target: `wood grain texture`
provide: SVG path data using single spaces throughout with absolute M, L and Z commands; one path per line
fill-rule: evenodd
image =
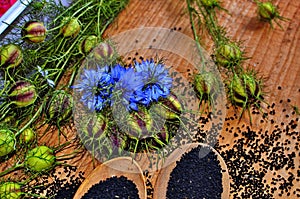
M 274 2 L 279 8 L 281 15 L 291 20 L 284 22 L 280 22 L 283 27 L 283 31 L 275 24 L 272 30 L 269 25 L 258 20 L 256 12 L 256 4 L 249 0 L 229 0 L 222 2 L 223 7 L 227 9 L 231 15 L 218 10 L 219 23 L 227 29 L 229 35 L 235 40 L 244 42 L 242 44 L 246 51 L 246 56 L 251 58 L 245 62 L 245 67 L 250 67 L 260 72 L 260 74 L 266 77 L 266 100 L 270 105 L 275 102 L 277 111 L 273 119 L 278 124 L 288 121 L 285 114 L 280 111 L 283 109 L 291 110 L 291 105 L 300 106 L 300 0 L 290 0 L 284 1 L 275 0 Z M 108 38 L 128 30 L 145 27 L 158 27 L 167 28 L 174 31 L 178 31 L 192 38 L 193 36 L 187 11 L 186 5 L 184 0 L 130 0 L 129 4 L 124 11 L 121 12 L 117 19 L 105 32 L 105 37 Z M 249 119 L 247 116 L 242 118 L 241 122 L 231 121 L 225 123 L 219 139 L 220 145 L 224 145 L 227 147 L 219 149 L 219 154 L 231 148 L 242 135 L 234 136 L 234 134 L 225 130 L 227 125 L 234 128 L 244 125 L 249 125 Z M 66 162 L 72 165 L 78 166 L 78 171 L 84 171 L 87 177 L 99 163 L 93 159 L 89 152 L 84 151 L 81 155 Z M 265 184 L 270 184 L 278 174 L 286 176 L 287 172 L 291 172 L 296 176 L 299 169 L 299 152 L 296 151 L 295 168 L 290 170 L 281 169 L 275 172 L 267 170 L 265 178 Z M 261 117 L 257 116 L 253 116 L 253 129 L 260 129 L 271 133 L 275 129 L 274 125 L 267 121 L 261 124 Z M 291 195 L 281 194 L 279 190 L 275 191 L 274 198 L 297 198 L 295 193 L 299 193 L 300 182 L 295 180 L 294 186 L 290 191 Z M 53 146 L 57 144 L 58 137 L 58 133 L 49 131 L 43 138 L 41 142 Z M 211 53 L 214 47 L 213 43 L 206 34 L 200 37 L 207 52 Z M 76 136 L 76 128 L 73 126 L 65 132 L 68 132 L 68 141 Z M 146 157 L 138 161 L 143 171 L 146 170 L 149 164 Z M 158 172 L 152 172 L 151 182 L 155 185 L 158 176 Z M 236 114 L 235 110 L 230 109 L 226 112 L 228 117 Z M 170 62 L 179 64 L 184 62 L 181 60 L 171 60 L 175 58 L 170 57 Z M 71 153 L 77 146 L 63 152 L 66 153 Z M 291 140 L 290 146 L 295 146 L 297 141 Z M 287 146 L 286 153 L 294 149 Z M 2 169 L 11 165 L 1 165 Z M 299 137 L 299 124 L 296 130 Z M 277 89 L 279 85 L 283 88 L 281 90 Z M 288 138 L 282 137 L 283 142 Z M 232 191 L 230 198 L 234 198 Z M 234 183 L 231 177 L 230 184 Z M 282 98 L 284 103 L 279 103 Z M 259 169 L 259 164 L 254 166 Z M 291 100 L 288 104 L 287 99 Z

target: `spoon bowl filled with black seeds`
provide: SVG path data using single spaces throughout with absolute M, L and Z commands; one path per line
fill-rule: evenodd
M 137 163 L 133 159 L 129 157 L 119 157 L 108 161 L 95 168 L 93 172 L 85 179 L 77 191 L 73 199 L 111 199 L 115 198 L 122 199 L 146 199 L 146 189 L 145 180 L 141 169 Z
M 222 158 L 216 150 L 207 145 L 199 143 L 193 143 L 184 145 L 177 149 L 167 158 L 165 163 L 170 166 L 165 167 L 159 172 L 157 180 L 154 186 L 154 190 L 153 199 L 159 199 L 163 198 L 170 199 L 176 198 L 177 199 L 225 199 L 229 198 L 229 191 L 230 187 L 228 170 L 226 165 Z

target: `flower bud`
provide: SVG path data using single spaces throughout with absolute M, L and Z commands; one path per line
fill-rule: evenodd
M 65 17 L 62 21 L 62 25 L 63 25 L 61 29 L 61 33 L 62 33 L 64 37 L 75 37 L 79 34 L 81 27 L 79 20 L 77 18 L 69 17 Z
M 5 156 L 14 151 L 15 147 L 15 136 L 13 132 L 7 129 L 0 129 L 0 157 Z
M 46 114 L 48 119 L 58 124 L 61 123 L 68 121 L 72 115 L 73 102 L 73 98 L 70 94 L 63 90 L 58 90 L 53 93 L 52 97 L 48 103 Z
M 0 55 L 1 67 L 9 68 L 13 68 L 19 66 L 21 63 L 23 59 L 23 55 L 20 47 L 14 44 L 8 44 L 1 47 L 0 51 Z
M 231 67 L 237 65 L 243 59 L 242 56 L 242 52 L 238 46 L 235 44 L 232 43 L 228 44 L 220 45 L 216 50 L 215 58 L 217 63 L 224 67 Z
M 13 182 L 5 182 L 0 184 L 0 198 L 11 199 L 20 199 L 22 194 L 21 189 L 21 185 L 17 183 Z
M 32 143 L 35 139 L 35 132 L 30 128 L 28 128 L 24 130 L 20 135 L 19 140 L 20 144 L 24 144 L 22 143 L 28 144 Z
M 37 94 L 36 91 L 35 86 L 28 82 L 24 81 L 18 81 L 20 82 L 16 82 L 14 86 L 10 89 L 9 93 L 9 97 L 14 104 L 19 107 L 25 107 L 34 103 L 37 98 Z
M 43 23 L 41 22 L 35 21 L 31 21 L 26 23 L 22 30 L 22 36 L 28 41 L 34 43 L 39 43 L 44 41 L 46 37 L 46 29 Z
M 79 50 L 82 54 L 86 55 L 96 46 L 98 42 L 98 38 L 94 35 L 89 35 L 91 36 L 88 36 L 81 41 L 79 46 Z
M 55 165 L 56 158 L 54 154 L 54 151 L 46 146 L 39 146 L 35 148 L 34 148 L 28 152 L 25 158 L 25 167 L 34 172 L 42 172 L 47 171 L 53 168 Z

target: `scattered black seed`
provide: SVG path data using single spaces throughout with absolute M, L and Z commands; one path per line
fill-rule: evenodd
M 223 191 L 222 184 L 222 171 L 217 157 L 209 148 L 205 147 L 199 147 L 193 149 L 189 152 L 184 154 L 171 173 L 166 196 L 170 199 L 183 199 L 187 198 L 192 199 L 209 199 L 220 198 Z M 201 153 L 199 152 L 203 152 L 208 155 L 200 157 Z
M 130 180 L 123 176 L 119 177 L 114 176 L 114 177 L 109 178 L 104 181 L 100 181 L 100 182 L 92 186 L 88 191 L 82 198 L 83 199 L 115 199 L 113 198 L 122 199 L 139 199 L 138 190 L 135 184 Z
M 278 90 L 281 90 L 282 89 L 281 86 L 278 86 Z
M 76 167 L 72 167 L 68 166 L 63 168 L 63 171 L 58 171 L 54 170 L 54 172 L 49 174 L 49 176 L 45 176 L 40 179 L 36 182 L 30 185 L 30 187 L 27 187 L 26 190 L 29 194 L 43 194 L 45 193 L 46 198 L 61 199 L 72 199 L 74 196 L 77 190 L 85 178 L 84 173 L 80 171 L 76 176 L 76 172 L 77 168 Z M 64 176 L 66 177 L 61 177 Z

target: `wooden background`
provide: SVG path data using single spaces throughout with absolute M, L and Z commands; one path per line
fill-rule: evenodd
M 226 28 L 229 36 L 238 41 L 243 41 L 242 45 L 247 53 L 246 56 L 252 58 L 247 60 L 245 66 L 252 67 L 262 75 L 267 77 L 266 84 L 267 100 L 271 105 L 273 102 L 279 105 L 278 109 L 290 107 L 287 103 L 278 103 L 280 99 L 290 99 L 292 104 L 296 106 L 300 106 L 300 35 L 299 27 L 300 23 L 300 0 L 278 1 L 274 1 L 275 5 L 278 5 L 281 15 L 291 20 L 287 22 L 280 22 L 283 28 L 283 31 L 274 23 L 274 29 L 271 29 L 269 24 L 258 21 L 256 4 L 248 0 L 231 0 L 222 2 L 222 6 L 229 11 L 230 15 L 222 11 L 218 11 L 219 23 Z M 178 31 L 192 38 L 193 37 L 185 0 L 130 0 L 129 5 L 121 13 L 115 22 L 109 27 L 105 33 L 105 37 L 109 38 L 120 33 L 136 28 L 151 27 L 159 27 L 171 29 Z M 100 163 L 94 162 L 88 152 L 81 155 L 83 156 L 72 159 L 69 163 L 78 166 L 79 170 L 84 171 L 86 176 Z M 221 145 L 228 145 L 221 150 L 230 149 L 234 144 L 234 140 L 239 139 L 241 135 L 236 138 L 226 132 L 224 127 L 219 140 Z M 262 128 L 270 131 L 273 127 L 268 123 L 260 124 L 260 118 L 253 117 L 253 128 Z M 204 48 L 211 54 L 214 46 L 210 39 L 206 36 L 201 39 L 205 44 Z M 280 191 L 274 193 L 274 198 L 296 198 L 296 194 L 288 196 L 284 194 L 280 196 Z M 229 126 L 240 126 L 243 124 L 249 125 L 249 120 L 246 118 L 239 123 L 233 122 Z M 299 153 L 297 153 L 295 164 L 294 174 L 297 175 L 297 170 L 299 170 Z M 274 116 L 278 122 L 286 120 L 285 115 L 279 113 Z M 266 176 L 266 183 L 271 183 L 275 174 L 272 173 Z M 151 181 L 154 186 L 157 177 L 157 172 L 152 173 Z M 299 181 L 295 181 L 292 193 L 300 186 Z M 54 139 L 56 134 L 52 134 L 47 137 L 51 143 Z M 148 165 L 141 162 L 141 166 L 143 170 L 147 169 Z M 228 118 L 235 113 L 232 111 L 228 111 Z M 234 193 L 231 193 L 231 198 L 233 198 Z M 282 89 L 278 90 L 279 85 Z M 70 136 L 72 137 L 74 130 Z M 181 49 L 184 50 L 184 45 Z
M 272 30 L 269 25 L 258 20 L 256 10 L 256 4 L 249 0 L 230 0 L 222 2 L 222 6 L 229 11 L 230 15 L 222 11 L 218 11 L 220 25 L 224 26 L 233 39 L 243 41 L 242 45 L 246 51 L 246 56 L 250 58 L 245 65 L 256 69 L 262 75 L 267 77 L 266 86 L 267 95 L 266 100 L 270 104 L 274 103 L 278 104 L 278 109 L 286 108 L 289 109 L 291 104 L 296 106 L 300 106 L 300 35 L 299 27 L 300 23 L 300 0 L 275 0 L 274 3 L 279 7 L 281 15 L 291 20 L 281 23 L 283 30 L 275 24 Z M 124 31 L 142 27 L 161 27 L 176 30 L 192 38 L 193 37 L 185 0 L 130 0 L 129 5 L 121 13 L 115 22 L 109 27 L 105 33 L 105 37 L 108 38 Z M 87 152 L 83 152 L 80 156 L 68 161 L 69 164 L 77 166 L 79 171 L 84 171 L 87 177 L 98 163 L 93 161 L 91 155 Z M 234 137 L 223 129 L 219 140 L 221 145 L 227 144 L 227 147 L 221 150 L 226 150 L 233 146 L 234 140 L 239 138 Z M 49 132 L 41 141 L 51 145 L 57 142 L 57 132 Z M 274 128 L 268 123 L 260 124 L 260 118 L 253 117 L 253 128 L 262 128 L 266 130 Z M 213 45 L 208 37 L 202 37 L 206 49 L 210 54 L 213 49 Z M 278 122 L 287 120 L 285 115 L 278 112 L 274 117 Z M 294 174 L 297 175 L 297 170 L 299 170 L 299 152 L 296 153 Z M 288 196 L 285 194 L 280 197 L 279 192 L 273 195 L 277 198 L 296 198 L 295 193 Z M 231 126 L 244 124 L 249 125 L 249 120 L 243 117 L 240 124 L 232 123 Z M 70 128 L 68 136 L 71 139 L 76 133 L 75 128 Z M 279 104 L 279 99 L 291 99 L 290 104 L 286 103 Z M 299 181 L 295 181 L 294 186 L 291 193 L 300 187 Z M 158 174 L 154 172 L 151 180 L 154 186 Z M 266 183 L 270 183 L 274 174 L 270 174 L 267 178 Z M 232 111 L 228 111 L 228 116 L 235 113 Z M 146 169 L 146 165 L 141 165 L 142 169 Z M 292 140 L 291 145 L 297 145 Z M 280 91 L 277 86 L 282 86 Z M 233 199 L 233 192 L 231 196 Z

